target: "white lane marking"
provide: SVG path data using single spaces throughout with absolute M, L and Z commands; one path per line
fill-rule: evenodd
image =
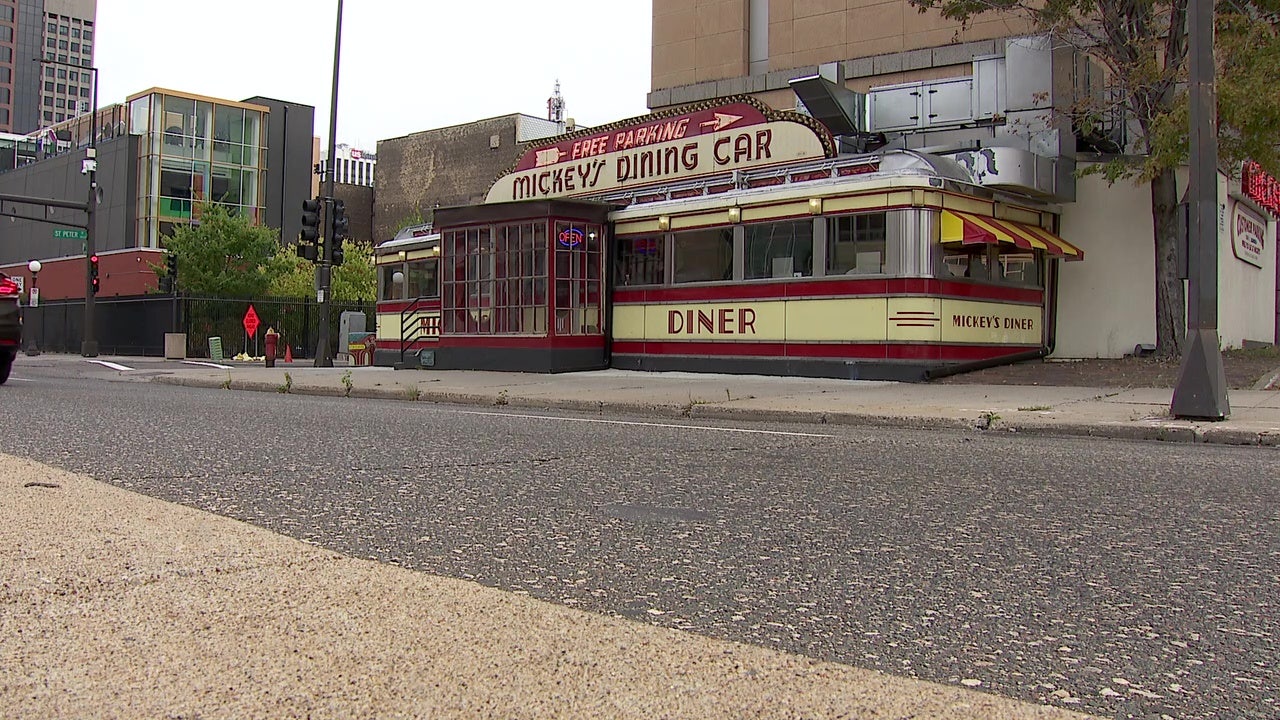
M 196 361 L 185 360 L 181 362 L 184 364 L 209 367 L 219 369 L 228 369 L 226 370 L 234 369 L 234 367 L 210 362 Z
M 35 380 L 15 377 L 10 377 L 8 381 L 25 382 L 35 382 Z
M 496 412 L 464 411 L 451 411 L 459 414 L 562 421 L 662 428 L 683 429 L 736 433 L 831 439 L 834 435 L 776 431 L 771 431 L 737 428 L 642 422 L 593 419 L 534 415 Z
M 119 371 L 132 371 L 135 369 L 120 364 L 108 361 L 98 360 L 88 360 L 87 362 L 99 364 L 105 367 Z

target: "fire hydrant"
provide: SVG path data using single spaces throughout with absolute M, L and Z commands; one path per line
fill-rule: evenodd
M 268 328 L 265 334 L 265 367 L 270 368 L 274 367 L 277 354 L 277 347 L 279 336 L 272 328 Z

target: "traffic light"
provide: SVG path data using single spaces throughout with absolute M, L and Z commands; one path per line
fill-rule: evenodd
M 330 206 L 327 239 L 330 246 L 330 261 L 333 266 L 341 266 L 345 259 L 344 242 L 349 236 L 349 222 L 346 214 L 344 201 L 340 199 L 332 199 Z
M 319 199 L 307 199 L 302 202 L 303 210 L 301 221 L 302 225 L 299 235 L 296 255 L 314 263 L 317 259 L 317 245 L 319 237 L 320 213 L 321 205 Z
M 99 270 L 99 256 L 95 254 L 89 258 L 90 268 L 91 294 L 97 295 L 100 289 Z
M 160 287 L 162 293 L 171 293 L 176 292 L 177 288 L 178 266 L 178 258 L 171 250 L 166 257 L 166 274 L 161 278 Z

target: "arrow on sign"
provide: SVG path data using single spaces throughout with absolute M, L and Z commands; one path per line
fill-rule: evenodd
M 710 120 L 700 123 L 700 127 L 714 126 L 711 131 L 718 131 L 741 120 L 743 116 L 720 113 L 716 112 L 714 120 Z

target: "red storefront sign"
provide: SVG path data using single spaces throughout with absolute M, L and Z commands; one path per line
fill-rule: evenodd
M 1242 172 L 1242 190 L 1246 196 L 1275 216 L 1280 216 L 1280 180 L 1263 170 L 1259 164 L 1248 159 L 1243 165 Z

